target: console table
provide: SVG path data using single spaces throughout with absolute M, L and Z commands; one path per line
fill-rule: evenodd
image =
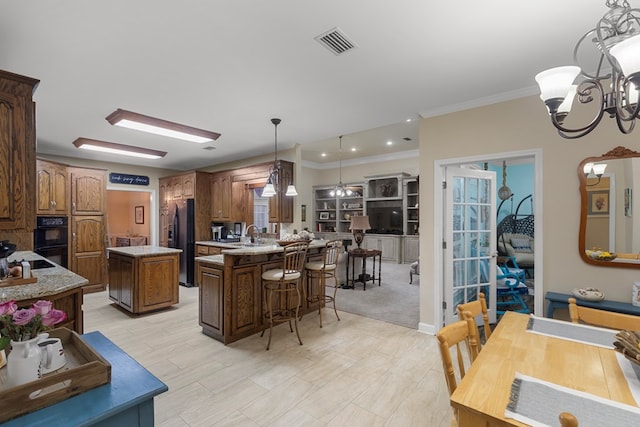
M 355 283 L 358 281 L 362 283 L 364 287 L 363 290 L 366 290 L 366 282 L 371 280 L 375 286 L 376 279 L 378 280 L 378 285 L 381 286 L 381 267 L 382 251 L 375 249 L 352 249 L 347 251 L 348 256 L 347 261 L 347 286 L 355 290 Z M 362 268 L 361 273 L 357 279 L 354 278 L 355 267 L 354 262 L 356 258 L 362 258 Z M 366 258 L 373 258 L 373 265 L 372 274 L 370 275 L 366 273 Z M 376 276 L 376 256 L 378 259 L 378 275 Z M 350 286 L 349 283 L 349 267 L 351 264 L 351 273 Z
M 91 346 L 111 364 L 111 382 L 95 388 L 55 404 L 10 420 L 3 424 L 3 427 L 40 426 L 96 426 L 101 427 L 114 426 L 131 426 L 152 427 L 154 423 L 154 397 L 168 390 L 167 386 L 99 332 L 92 332 L 82 335 L 82 339 Z
M 640 315 L 640 306 L 635 306 L 630 303 L 606 300 L 598 301 L 587 301 L 576 298 L 577 305 L 592 308 L 626 314 L 636 315 Z M 546 318 L 553 318 L 555 309 L 562 308 L 568 308 L 568 298 L 575 298 L 573 295 L 553 292 L 547 292 L 545 298 L 548 302 L 546 313 Z

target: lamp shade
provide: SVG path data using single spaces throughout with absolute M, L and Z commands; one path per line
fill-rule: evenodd
M 607 166 L 607 164 L 603 163 L 593 164 L 593 173 L 597 176 L 602 176 L 604 173 Z
M 541 72 L 536 75 L 535 79 L 539 86 L 541 94 L 541 98 L 545 101 L 552 99 L 565 99 L 569 93 L 574 81 L 580 72 L 580 68 L 576 66 L 564 66 L 550 69 Z
M 612 47 L 610 51 L 611 55 L 614 56 L 621 68 L 623 73 L 629 78 L 635 74 L 640 72 L 640 35 L 636 35 L 625 40 Z
M 355 216 L 351 217 L 351 222 L 349 228 L 349 230 L 367 230 L 371 229 L 369 221 L 369 217 L 365 215 L 366 216 Z

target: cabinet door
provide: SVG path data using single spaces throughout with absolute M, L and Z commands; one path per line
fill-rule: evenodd
M 168 205 L 168 188 L 170 185 L 169 180 L 166 178 L 162 178 L 160 179 L 159 180 L 159 205 L 162 210 L 162 206 L 163 207 Z
M 54 213 L 58 215 L 69 214 L 69 182 L 66 167 L 57 164 L 52 170 L 53 181 L 52 181 L 53 207 Z
M 231 283 L 234 283 L 230 290 L 232 294 L 230 299 L 232 306 L 229 310 L 231 314 L 231 324 L 224 327 L 226 332 L 230 332 L 226 335 L 232 336 L 244 332 L 250 331 L 260 326 L 262 323 L 261 279 L 260 266 L 248 266 L 233 269 Z
M 138 290 L 139 298 L 136 312 L 143 312 L 153 310 L 170 306 L 178 303 L 179 261 L 178 254 L 153 257 L 146 257 L 138 258 L 139 267 Z
M 27 86 L 27 79 L 21 82 L 9 76 L 10 73 L 0 72 L 0 229 L 9 230 L 23 230 L 35 227 L 35 204 L 36 194 L 35 187 L 36 183 L 35 174 L 35 130 L 34 105 L 31 99 L 31 93 L 37 81 L 33 80 L 33 84 L 28 91 L 22 86 Z
M 232 221 L 241 222 L 245 222 L 249 224 L 253 222 L 253 219 L 248 217 L 246 210 L 247 205 L 245 196 L 248 190 L 245 189 L 245 182 L 232 182 L 231 195 L 232 202 L 231 206 L 230 219 Z M 250 212 L 253 212 L 252 208 Z
M 224 297 L 223 278 L 223 270 L 207 264 L 202 263 L 198 263 L 198 269 L 197 276 L 199 291 L 199 301 L 200 305 L 199 314 L 199 324 L 208 330 L 207 332 L 213 332 L 221 336 L 223 333 L 223 321 L 224 317 L 223 306 Z
M 195 198 L 195 174 L 191 174 L 183 177 L 182 184 L 182 194 L 183 198 Z
M 106 195 L 105 171 L 100 170 L 77 168 L 70 168 L 71 178 L 72 198 L 72 215 L 104 215 Z
M 212 219 L 219 221 L 226 221 L 231 219 L 231 196 L 232 192 L 231 185 L 232 185 L 231 181 L 232 177 L 228 172 L 214 174 L 212 180 Z
M 122 256 L 112 253 L 109 258 L 109 298 L 127 310 L 132 311 L 134 302 L 133 285 L 135 282 L 135 271 L 134 258 Z
M 52 171 L 47 167 L 38 162 L 37 179 L 37 214 L 51 214 L 54 197 L 52 193 L 54 177 L 52 175 Z
M 419 257 L 419 237 L 406 236 L 404 237 L 403 260 L 404 263 L 410 263 L 416 261 L 418 261 Z
M 71 270 L 77 274 L 89 280 L 89 283 L 85 286 L 91 286 L 95 288 L 104 288 L 106 267 L 106 258 L 104 236 L 104 216 L 72 216 L 71 269 Z
M 62 215 L 68 214 L 68 203 L 69 193 L 68 186 L 69 184 L 66 166 L 56 164 L 44 161 L 38 160 L 36 176 L 37 180 L 37 213 L 43 215 L 53 214 Z
M 183 185 L 182 178 L 181 176 L 171 177 L 172 199 L 175 200 L 179 200 L 183 198 Z

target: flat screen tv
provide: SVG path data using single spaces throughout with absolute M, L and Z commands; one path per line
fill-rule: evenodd
M 367 233 L 386 234 L 403 234 L 403 212 L 401 200 L 385 200 L 381 201 L 367 201 L 366 213 L 369 217 L 369 221 L 371 228 Z

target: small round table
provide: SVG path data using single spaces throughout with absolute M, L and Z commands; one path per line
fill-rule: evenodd
M 376 278 L 378 281 L 378 285 L 381 286 L 381 257 L 382 251 L 375 249 L 356 249 L 358 248 L 348 250 L 347 267 L 347 286 L 355 290 L 355 283 L 359 282 L 363 283 L 363 290 L 366 290 L 366 282 L 371 280 L 375 286 Z M 355 269 L 354 264 L 356 258 L 362 258 L 362 268 L 361 273 L 356 280 L 354 276 Z M 373 258 L 373 265 L 372 274 L 370 275 L 366 273 L 366 258 Z M 378 257 L 378 267 L 377 278 L 376 276 L 376 257 Z M 351 264 L 351 274 L 350 285 L 349 282 L 349 267 Z

